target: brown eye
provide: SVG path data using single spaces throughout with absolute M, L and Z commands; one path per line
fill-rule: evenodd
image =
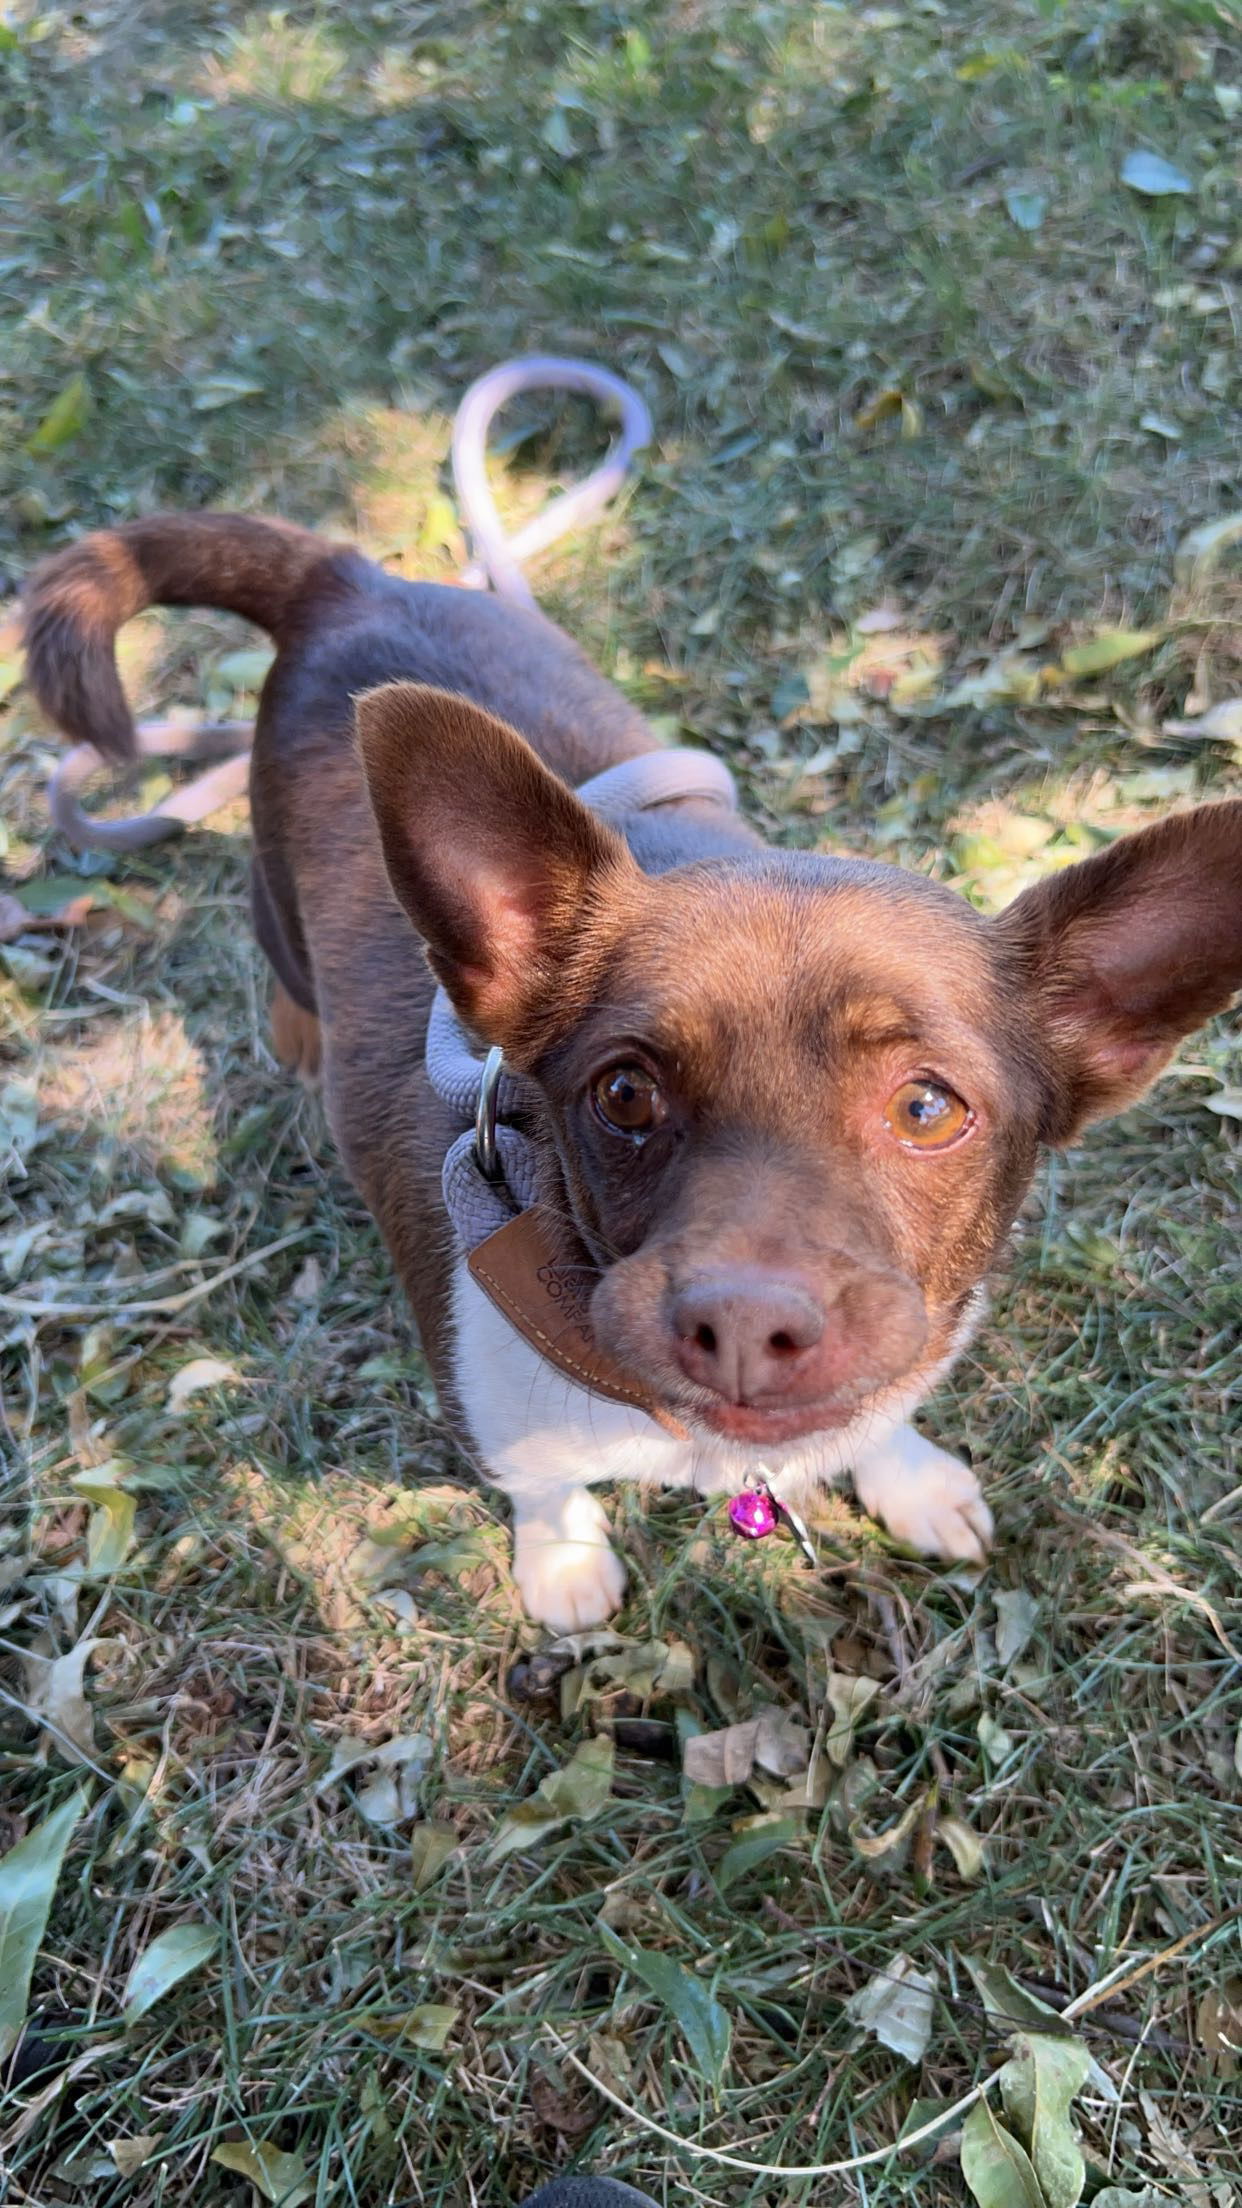
M 951 1089 L 929 1080 L 916 1079 L 904 1083 L 889 1100 L 884 1113 L 885 1122 L 891 1132 L 903 1145 L 923 1150 L 943 1149 L 963 1132 L 973 1119 L 970 1107 Z
M 597 1114 L 611 1130 L 636 1138 L 641 1138 L 659 1126 L 665 1117 L 665 1108 L 657 1085 L 651 1075 L 638 1066 L 622 1065 L 610 1069 L 596 1080 L 593 1090 L 593 1100 Z

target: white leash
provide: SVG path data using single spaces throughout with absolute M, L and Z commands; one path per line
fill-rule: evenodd
M 539 355 L 502 364 L 477 380 L 464 394 L 453 425 L 452 464 L 459 509 L 475 556 L 460 579 L 469 588 L 493 588 L 499 596 L 530 609 L 536 602 L 522 572 L 522 563 L 601 511 L 617 493 L 636 453 L 652 439 L 652 417 L 640 396 L 610 371 L 580 360 Z M 249 723 L 227 723 L 191 728 L 160 721 L 140 724 L 136 731 L 137 755 L 143 759 L 209 759 L 216 762 L 208 772 L 166 796 L 149 813 L 115 820 L 96 819 L 80 803 L 83 791 L 108 764 L 90 744 L 75 745 L 60 762 L 49 783 L 48 802 L 54 824 L 76 848 L 126 852 L 144 848 L 198 821 L 247 790 L 253 729 Z M 503 530 L 486 475 L 486 439 L 493 417 L 514 395 L 531 390 L 567 391 L 587 396 L 620 416 L 620 433 L 603 462 L 580 482 L 556 497 L 510 540 Z
M 654 426 L 642 397 L 610 371 L 576 359 L 538 355 L 502 364 L 475 381 L 457 408 L 452 441 L 452 465 L 458 504 L 476 555 L 460 579 L 469 588 L 492 588 L 502 597 L 533 608 L 536 602 L 522 571 L 525 562 L 570 531 L 593 519 L 617 494 L 637 452 L 651 441 Z M 560 390 L 592 397 L 602 411 L 615 410 L 620 416 L 620 434 L 602 463 L 586 477 L 553 500 L 510 540 L 497 513 L 486 472 L 486 437 L 495 414 L 517 394 L 537 389 Z

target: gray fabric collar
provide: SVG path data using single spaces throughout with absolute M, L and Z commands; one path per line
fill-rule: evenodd
M 442 987 L 434 998 L 427 1031 L 426 1069 L 431 1088 L 462 1122 L 463 1131 L 449 1147 L 441 1174 L 444 1203 L 460 1250 L 466 1255 L 538 1199 L 535 1147 L 530 1138 L 510 1123 L 522 1100 L 523 1084 L 517 1076 L 501 1073 L 496 1100 L 497 1178 L 487 1178 L 477 1156 L 474 1130 L 485 1063 Z M 580 785 L 577 794 L 598 816 L 615 823 L 631 814 L 689 801 L 709 802 L 736 812 L 737 790 L 729 769 L 707 752 L 679 749 L 638 754 Z

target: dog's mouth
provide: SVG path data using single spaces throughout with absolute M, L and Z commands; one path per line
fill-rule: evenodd
M 847 1401 L 839 1397 L 819 1402 L 765 1406 L 720 1401 L 715 1403 L 696 1402 L 690 1414 L 692 1424 L 724 1439 L 754 1445 L 786 1444 L 824 1433 L 840 1431 L 857 1417 L 862 1404 L 859 1395 L 853 1391 Z
M 736 1282 L 726 1268 L 690 1272 L 688 1288 L 662 1253 L 642 1253 L 604 1268 L 591 1296 L 590 1321 L 599 1346 L 659 1407 L 659 1413 L 701 1438 L 757 1453 L 837 1440 L 897 1402 L 918 1398 L 920 1373 L 936 1364 L 948 1314 L 929 1308 L 916 1281 L 878 1263 L 842 1263 L 820 1296 L 811 1266 L 739 1268 Z

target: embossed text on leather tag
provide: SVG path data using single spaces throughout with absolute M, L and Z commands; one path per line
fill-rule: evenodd
M 677 1438 L 688 1438 L 687 1429 L 634 1378 L 598 1347 L 588 1316 L 591 1274 L 567 1259 L 545 1211 L 534 1206 L 492 1234 L 468 1256 L 470 1274 L 519 1334 L 559 1371 L 593 1394 L 640 1409 Z

